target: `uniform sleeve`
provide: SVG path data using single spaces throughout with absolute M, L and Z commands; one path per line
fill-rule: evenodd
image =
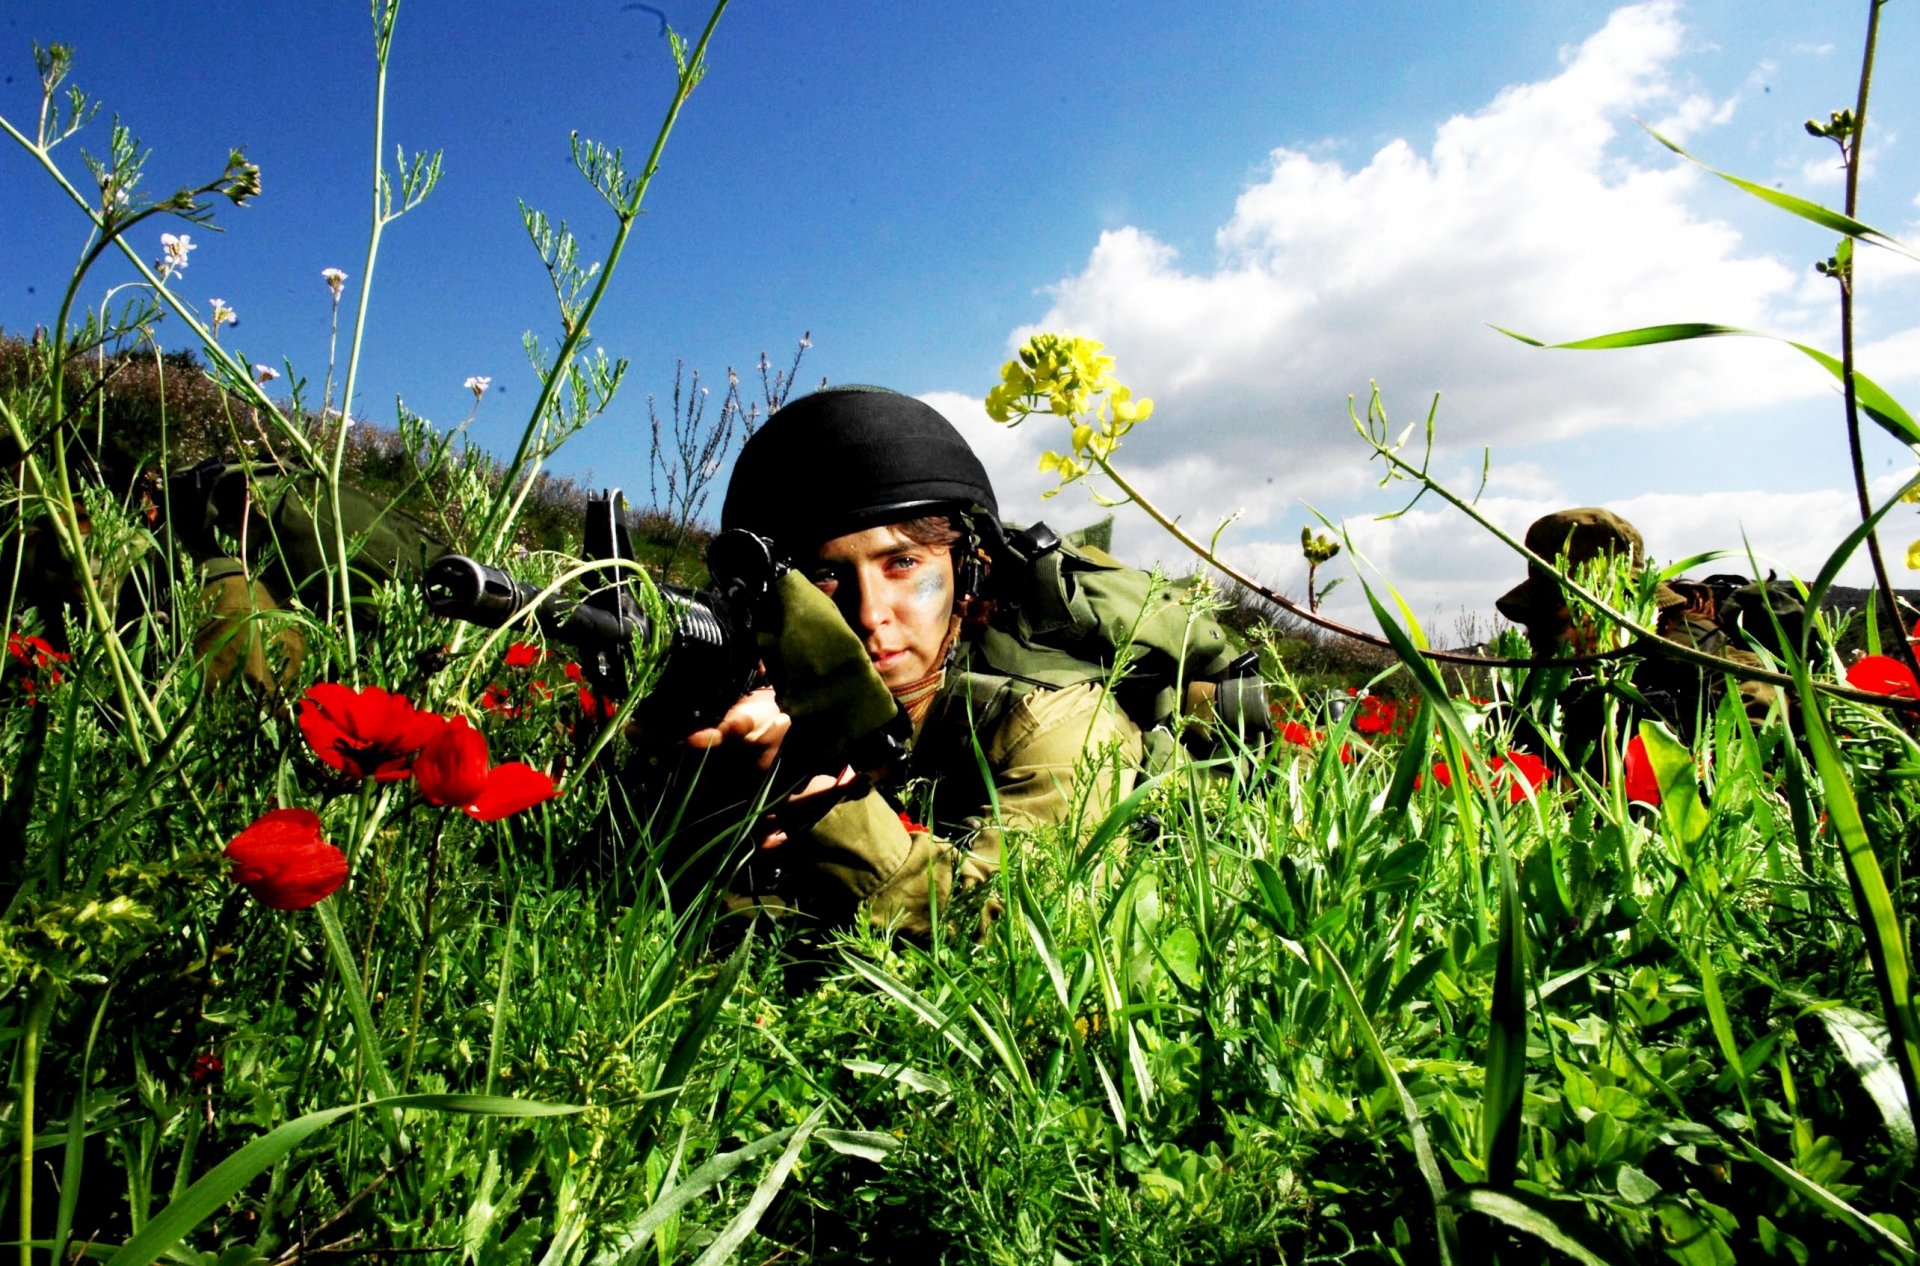
M 1141 732 L 1100 686 L 1037 692 L 1011 710 L 984 748 L 994 779 L 998 818 L 991 803 L 964 822 L 970 834 L 951 841 L 908 826 L 878 790 L 837 804 L 795 842 L 805 875 L 801 904 L 832 922 L 862 906 L 872 922 L 923 935 L 930 931 L 932 910 L 945 904 L 955 888 L 986 882 L 998 870 L 1002 855 L 1002 825 L 1037 826 L 1066 821 L 1077 811 L 1082 829 L 1101 819 L 1131 789 L 1142 753 Z

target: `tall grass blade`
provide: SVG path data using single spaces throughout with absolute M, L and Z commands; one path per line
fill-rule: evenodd
M 712 1243 L 696 1262 L 695 1266 L 718 1266 L 731 1259 L 734 1253 L 753 1231 L 794 1168 L 802 1148 L 825 1114 L 825 1104 L 815 1108 L 796 1128 L 786 1148 L 754 1191 L 747 1204 Z
M 1623 1258 L 1610 1258 L 1591 1247 L 1587 1241 L 1595 1230 L 1575 1212 L 1578 1206 L 1550 1202 L 1528 1193 L 1469 1187 L 1447 1194 L 1444 1202 L 1449 1208 L 1468 1210 L 1483 1214 L 1544 1243 L 1585 1266 L 1612 1266 Z
M 1920 256 L 1893 237 L 1842 213 L 1783 191 L 1753 182 L 1712 167 L 1657 131 L 1647 128 L 1649 134 L 1673 153 L 1737 188 L 1767 203 L 1828 230 L 1916 259 Z
M 632 1266 L 641 1261 L 655 1231 L 695 1199 L 720 1184 L 749 1162 L 785 1143 L 798 1127 L 788 1127 L 773 1132 L 740 1147 L 713 1157 L 695 1169 L 683 1180 L 653 1202 L 638 1220 L 592 1259 L 594 1266 Z
M 1904 930 L 1819 701 L 1814 694 L 1805 661 L 1792 664 L 1809 748 L 1818 774 L 1830 824 L 1838 838 L 1858 920 L 1882 1003 L 1893 1056 L 1906 1096 L 1910 1120 L 1920 1102 L 1920 1018 L 1916 1018 Z
M 1861 1085 L 1878 1109 L 1886 1125 L 1897 1161 L 1903 1169 L 1911 1167 L 1916 1160 L 1917 1143 L 1914 1113 L 1909 1104 L 1898 1072 L 1888 1054 L 1887 1028 L 1867 1014 L 1850 1007 L 1832 1005 L 1815 1008 L 1812 1014 L 1824 1025 L 1835 1044 L 1861 1081 Z
M 1899 1260 L 1913 1262 L 1920 1259 L 1913 1246 L 1814 1180 L 1774 1158 L 1747 1139 L 1737 1140 L 1745 1154 L 1803 1197 L 1852 1229 L 1871 1244 L 1893 1253 Z
M 952 1020 L 935 1005 L 911 988 L 880 969 L 850 953 L 843 953 L 843 958 L 857 973 L 905 1007 L 942 1036 L 975 1066 L 984 1066 L 984 1060 L 980 1051 L 962 1035 Z
M 1490 1185 L 1509 1186 L 1517 1173 L 1524 1092 L 1528 1020 L 1525 951 L 1518 884 L 1502 824 L 1497 814 L 1486 819 L 1493 839 L 1500 889 L 1495 918 L 1496 966 L 1490 1010 L 1483 1113 L 1483 1143 Z M 1443 728 L 1460 783 L 1460 799 L 1464 807 L 1471 801 L 1466 789 L 1472 775 L 1466 764 L 1472 749 L 1466 730 L 1436 669 L 1418 653 L 1407 633 L 1390 617 L 1369 586 L 1363 586 L 1378 623 L 1427 701 L 1428 709 Z
M 1611 350 L 1725 336 L 1753 337 L 1783 343 L 1803 353 L 1844 382 L 1843 362 L 1828 353 L 1802 343 L 1753 330 L 1710 323 L 1674 323 L 1644 327 L 1551 344 L 1496 325 L 1491 328 L 1533 347 L 1554 350 Z M 1920 443 L 1920 427 L 1894 397 L 1856 368 L 1853 375 L 1857 403 L 1874 421 L 1901 443 Z
M 524 1101 L 498 1096 L 442 1094 L 424 1094 L 387 1097 L 310 1113 L 283 1124 L 231 1154 L 169 1204 L 109 1259 L 110 1266 L 145 1266 L 165 1255 L 189 1233 L 229 1203 L 245 1186 L 304 1141 L 340 1119 L 368 1109 L 397 1110 L 412 1108 L 498 1117 L 527 1118 L 571 1115 L 583 1112 L 585 1107 Z
M 360 1047 L 367 1078 L 379 1098 L 390 1099 L 397 1096 L 397 1087 L 386 1064 L 354 957 L 345 937 L 333 897 L 319 901 L 314 908 L 339 979 Z
M 1453 1261 L 1459 1248 L 1454 1218 L 1447 1202 L 1447 1188 L 1418 1107 L 1394 1068 L 1343 965 L 1323 940 L 1315 935 L 1315 944 L 1327 964 L 1335 989 L 1381 1073 L 1394 1091 L 1407 1124 L 1417 1166 L 1428 1187 L 1439 1237 L 1438 1256 L 1443 1266 Z
M 636 1135 L 643 1133 L 659 1112 L 672 1103 L 698 1058 L 709 1032 L 732 993 L 749 960 L 753 937 L 749 931 L 735 950 L 713 984 L 706 992 L 676 1039 L 654 1081 L 656 1091 L 673 1091 L 646 1103 L 631 1128 Z

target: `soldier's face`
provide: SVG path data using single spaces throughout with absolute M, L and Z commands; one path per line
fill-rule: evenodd
M 1529 641 L 1537 656 L 1549 656 L 1563 650 L 1575 655 L 1593 654 L 1598 644 L 1597 631 L 1591 622 L 1576 622 L 1566 605 L 1562 603 L 1557 609 L 1527 626 Z
M 819 548 L 809 578 L 834 601 L 850 626 L 860 635 L 877 672 L 890 687 L 909 684 L 933 672 L 943 651 L 955 602 L 953 566 L 949 546 L 917 543 L 896 526 L 887 525 L 833 538 Z

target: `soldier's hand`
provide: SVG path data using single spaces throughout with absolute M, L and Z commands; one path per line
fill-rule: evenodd
M 695 731 L 686 737 L 687 745 L 704 751 L 731 745 L 752 760 L 756 768 L 763 771 L 770 769 L 779 755 L 782 742 L 791 726 L 791 717 L 778 706 L 772 687 L 764 687 L 744 695 L 732 705 L 716 725 Z
M 816 796 L 839 790 L 854 780 L 856 773 L 851 767 L 845 767 L 837 774 L 826 774 L 814 775 L 805 786 L 787 797 L 788 804 L 795 804 Z M 759 847 L 763 849 L 773 849 L 784 845 L 789 839 L 789 832 L 775 824 L 760 837 Z M 776 815 L 769 815 L 770 822 Z

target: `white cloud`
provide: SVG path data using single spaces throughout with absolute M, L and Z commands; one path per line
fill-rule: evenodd
M 1658 0 L 1620 8 L 1546 80 L 1507 87 L 1483 108 L 1445 120 L 1424 146 L 1397 138 L 1355 168 L 1311 141 L 1273 149 L 1265 175 L 1244 191 L 1215 235 L 1211 260 L 1191 261 L 1139 224 L 1103 232 L 1080 270 L 1051 287 L 1049 311 L 1009 339 L 1014 345 L 1035 329 L 1066 330 L 1104 340 L 1123 381 L 1157 400 L 1154 417 L 1130 434 L 1119 462 L 1135 482 L 1200 535 L 1243 508 L 1229 551 L 1284 587 L 1303 580 L 1295 539 L 1312 503 L 1337 514 L 1394 503 L 1367 489 L 1380 475 L 1348 418 L 1348 401 L 1379 381 L 1397 433 L 1440 394 L 1434 467 L 1465 492 L 1478 480 L 1481 447 L 1494 447 L 1496 480 L 1483 500 L 1516 533 L 1540 513 L 1592 496 L 1593 466 L 1612 462 L 1613 507 L 1642 523 L 1655 552 L 1738 546 L 1743 523 L 1761 547 L 1808 573 L 1844 531 L 1852 499 L 1840 491 L 1779 495 L 1753 489 L 1643 494 L 1667 440 L 1582 447 L 1587 468 L 1562 478 L 1559 444 L 1600 433 L 1684 433 L 1702 424 L 1831 396 L 1832 379 L 1804 359 L 1760 339 L 1720 339 L 1615 352 L 1540 351 L 1500 335 L 1490 322 L 1553 342 L 1671 321 L 1709 321 L 1829 344 L 1834 326 L 1832 284 L 1810 284 L 1804 262 L 1768 256 L 1701 208 L 1726 206 L 1725 186 L 1650 141 L 1632 118 L 1658 118 L 1687 135 L 1728 125 L 1736 103 L 1693 86 L 1681 65 L 1685 42 L 1674 4 Z M 1509 555 L 1456 515 L 1423 507 L 1393 523 L 1352 522 L 1356 542 L 1420 611 L 1487 605 L 1518 575 Z M 1060 436 L 995 442 L 1005 500 L 1038 506 L 1033 456 Z M 1893 305 L 1864 364 L 1906 375 L 1920 331 L 1910 309 Z M 1060 508 L 1073 491 L 1045 507 L 1054 520 L 1076 518 Z M 1361 603 L 1357 586 L 1346 585 L 1335 605 Z

